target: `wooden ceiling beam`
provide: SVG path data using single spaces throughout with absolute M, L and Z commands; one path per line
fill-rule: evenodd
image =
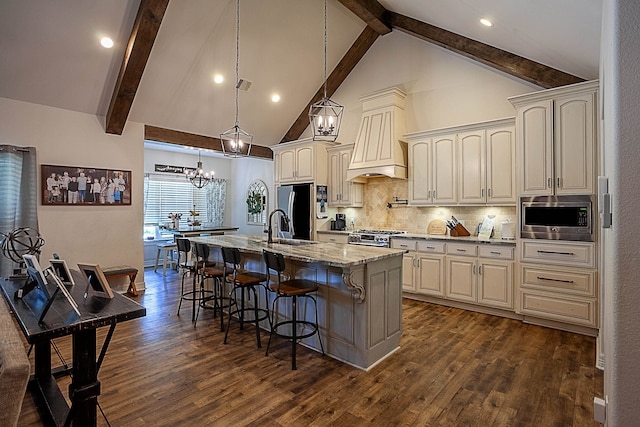
M 385 15 L 394 29 L 402 31 L 474 60 L 511 75 L 545 88 L 552 88 L 585 81 L 581 78 L 500 49 L 440 28 L 397 13 L 388 11 Z
M 379 34 L 368 25 L 359 36 L 347 52 L 327 79 L 327 96 L 331 97 L 379 36 Z M 324 95 L 324 84 L 323 84 L 297 118 L 280 142 L 285 142 L 299 139 L 302 134 L 309 125 L 309 110 L 312 105 L 322 99 Z
M 145 68 L 169 2 L 169 0 L 142 0 L 140 4 L 120 70 L 114 89 L 106 117 L 105 124 L 106 133 L 121 135 L 123 131 Z
M 212 150 L 222 153 L 222 147 L 220 138 L 211 137 L 153 126 L 145 125 L 145 133 L 144 140 L 167 143 L 183 146 L 193 147 L 199 149 Z M 269 159 L 273 159 L 273 151 L 268 147 L 252 144 L 250 153 L 250 157 Z
M 374 29 L 379 35 L 384 35 L 390 33 L 392 29 L 391 25 L 386 22 L 385 15 L 387 11 L 377 0 L 339 0 L 341 4 L 342 4 L 363 21 L 370 27 Z

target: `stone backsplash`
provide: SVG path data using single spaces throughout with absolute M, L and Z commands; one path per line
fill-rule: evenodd
M 395 197 L 405 201 L 408 197 L 408 181 L 388 178 L 371 178 L 364 188 L 364 207 L 340 209 L 340 213 L 345 213 L 347 218 L 347 227 L 352 230 L 351 219 L 353 219 L 355 229 L 361 228 L 382 229 L 394 229 L 405 230 L 411 233 L 426 233 L 429 223 L 434 219 L 448 220 L 452 215 L 462 222 L 472 235 L 477 233 L 477 225 L 482 222 L 487 215 L 495 215 L 494 236 L 500 236 L 501 223 L 505 221 L 517 222 L 516 206 L 477 206 L 416 207 L 399 204 L 393 204 L 391 208 L 386 207 L 388 203 L 393 201 Z

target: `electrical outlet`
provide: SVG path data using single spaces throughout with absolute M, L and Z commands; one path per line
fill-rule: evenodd
M 594 420 L 600 423 L 605 424 L 606 422 L 606 404 L 605 400 L 597 397 L 594 397 Z

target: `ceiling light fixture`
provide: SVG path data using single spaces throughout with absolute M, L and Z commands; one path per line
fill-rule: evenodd
M 201 160 L 199 150 L 198 155 L 198 159 L 197 168 L 194 170 L 189 170 L 185 172 L 188 180 L 197 188 L 202 188 L 206 186 L 211 180 L 214 173 L 213 171 L 210 173 L 204 171 Z
M 311 105 L 309 112 L 309 117 L 313 135 L 313 140 L 318 141 L 334 141 L 337 139 L 341 122 L 344 107 L 338 104 L 327 97 L 327 5 L 327 1 L 324 0 L 324 98 L 319 102 Z
M 223 76 L 219 74 L 216 74 L 213 79 L 216 84 L 221 84 L 224 80 Z
M 484 26 L 491 27 L 493 25 L 491 21 L 485 18 L 480 19 L 480 21 Z
M 220 135 L 220 139 L 224 156 L 233 158 L 249 156 L 251 148 L 253 136 L 243 130 L 239 126 L 239 101 L 238 99 L 240 87 L 244 85 L 248 88 L 244 80 L 239 79 L 239 45 L 240 23 L 240 0 L 237 0 L 236 5 L 236 66 L 235 70 L 236 74 L 235 101 L 235 125 L 231 128 Z
M 114 43 L 112 39 L 108 37 L 102 37 L 100 41 L 101 45 L 105 48 L 112 48 L 114 44 Z
M 280 95 L 277 94 L 273 94 L 271 98 L 272 102 L 276 103 L 280 101 Z

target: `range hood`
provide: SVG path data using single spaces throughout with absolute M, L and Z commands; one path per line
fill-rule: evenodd
M 385 176 L 393 178 L 407 179 L 407 144 L 403 137 L 405 133 L 404 104 L 406 93 L 400 89 L 395 87 L 373 93 L 360 98 L 363 104 L 363 113 L 353 152 L 346 176 L 347 180 L 354 182 L 366 182 L 370 178 L 378 176 Z

